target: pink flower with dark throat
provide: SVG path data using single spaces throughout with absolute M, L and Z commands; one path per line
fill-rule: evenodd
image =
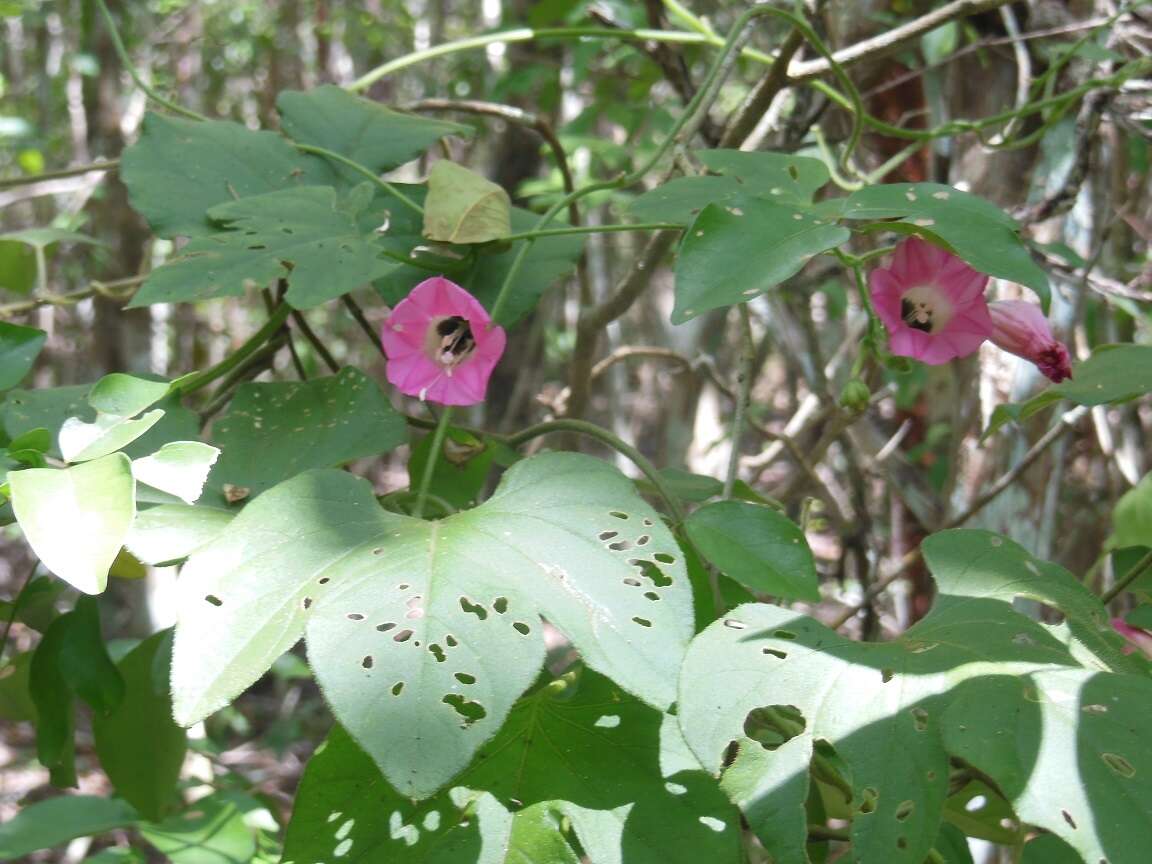
M 983 293 L 988 277 L 974 270 L 958 257 L 913 235 L 901 242 L 895 250 L 891 267 L 873 269 L 870 278 L 871 298 L 877 313 L 889 331 L 891 352 L 896 355 L 910 357 L 932 365 L 938 365 L 974 353 L 992 333 L 993 325 Z
M 493 324 L 487 312 L 475 298 L 460 286 L 442 277 L 434 277 L 419 284 L 394 309 L 382 327 L 381 340 L 388 359 L 387 377 L 402 393 L 446 405 L 472 405 L 483 401 L 489 377 L 505 349 L 506 335 L 502 328 Z
M 1045 376 L 1055 383 L 1072 377 L 1070 357 L 1066 346 L 1054 337 L 1047 320 L 1039 306 L 1025 301 L 1009 300 L 992 302 L 989 306 L 994 328 L 990 340 L 1001 349 L 1034 363 Z

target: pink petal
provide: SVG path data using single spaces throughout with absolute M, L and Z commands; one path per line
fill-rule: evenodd
M 882 321 L 890 330 L 894 330 L 902 325 L 901 301 L 900 296 L 903 290 L 890 271 L 882 268 L 874 269 L 869 277 L 871 298 L 875 309 Z

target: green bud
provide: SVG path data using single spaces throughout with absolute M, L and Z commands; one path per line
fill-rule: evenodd
M 851 411 L 862 412 L 866 410 L 869 404 L 871 392 L 866 384 L 860 378 L 853 378 L 846 383 L 840 394 L 839 403 L 841 407 Z

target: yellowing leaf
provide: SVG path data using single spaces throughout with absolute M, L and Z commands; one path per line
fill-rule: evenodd
M 511 201 L 502 187 L 457 164 L 443 160 L 436 163 L 430 171 L 424 217 L 424 236 L 429 239 L 460 244 L 488 242 L 511 234 Z

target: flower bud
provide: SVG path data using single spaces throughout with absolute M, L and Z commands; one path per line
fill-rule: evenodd
M 989 309 L 993 323 L 991 341 L 1001 349 L 1034 363 L 1043 374 L 1052 381 L 1058 382 L 1072 377 L 1070 357 L 1066 346 L 1054 337 L 1048 322 L 1039 306 L 1025 301 L 1011 300 L 990 302 Z
M 852 378 L 845 384 L 840 394 L 839 403 L 841 407 L 849 411 L 862 412 L 866 410 L 870 402 L 871 392 L 865 382 L 858 378 Z

